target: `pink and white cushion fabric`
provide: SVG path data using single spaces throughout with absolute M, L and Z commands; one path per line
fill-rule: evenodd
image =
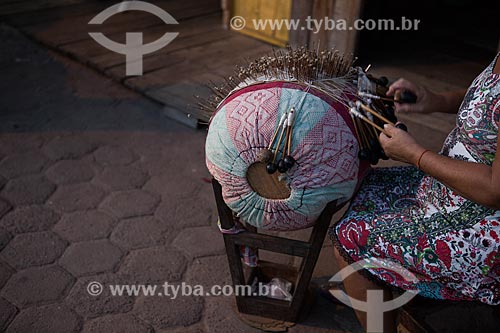
M 271 230 L 293 230 L 311 227 L 328 202 L 336 200 L 339 204 L 349 200 L 357 187 L 359 181 L 368 167 L 367 163 L 361 163 L 357 156 L 359 148 L 351 118 L 346 107 L 314 88 L 288 82 L 268 82 L 245 87 L 234 92 L 220 104 L 210 123 L 206 144 L 206 161 L 209 171 L 222 186 L 224 200 L 240 219 L 259 228 Z M 292 193 L 288 199 L 267 199 L 255 192 L 248 182 L 246 176 L 249 166 L 257 162 L 259 153 L 268 146 L 282 115 L 293 107 L 297 110 L 293 129 L 292 154 L 297 163 L 284 175 Z

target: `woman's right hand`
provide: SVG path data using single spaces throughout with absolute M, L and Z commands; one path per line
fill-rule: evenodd
M 416 95 L 417 98 L 416 103 L 399 103 L 395 102 L 395 108 L 396 112 L 421 113 L 426 113 L 437 112 L 440 105 L 440 96 L 421 86 L 401 78 L 391 84 L 387 92 L 387 96 L 394 96 L 397 91 L 409 91 Z

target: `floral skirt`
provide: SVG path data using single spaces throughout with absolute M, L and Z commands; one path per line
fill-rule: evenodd
M 380 268 L 368 268 L 369 275 L 387 284 L 405 290 L 417 291 L 421 296 L 437 299 L 458 300 L 477 300 L 489 304 L 500 305 L 500 211 L 492 210 L 465 199 L 456 200 L 458 195 L 440 183 L 413 167 L 374 168 L 365 179 L 360 189 L 341 221 L 330 229 L 330 235 L 339 251 L 350 263 L 364 259 L 377 258 L 396 262 L 417 276 L 418 282 L 408 281 L 396 273 Z

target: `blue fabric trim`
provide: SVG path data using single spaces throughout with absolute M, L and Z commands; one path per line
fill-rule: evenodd
M 211 128 L 208 132 L 206 143 L 206 156 L 210 161 L 212 163 L 222 170 L 236 176 L 245 177 L 247 172 L 248 166 L 240 156 L 238 151 L 234 145 L 229 133 L 226 122 L 226 108 L 222 107 L 213 118 L 211 124 Z

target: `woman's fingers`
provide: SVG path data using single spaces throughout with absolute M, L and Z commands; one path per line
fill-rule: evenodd
M 389 124 L 385 124 L 384 127 L 384 129 L 385 133 L 383 132 L 380 133 L 379 138 L 381 144 L 383 148 L 384 146 L 392 136 L 391 134 L 395 128 L 395 127 Z M 386 132 L 388 135 L 385 134 Z
M 394 96 L 397 91 L 409 91 L 413 93 L 417 98 L 416 103 L 401 103 L 395 102 L 395 111 L 402 113 L 408 113 L 429 112 L 425 110 L 428 110 L 431 106 L 429 103 L 429 93 L 426 89 L 411 82 L 405 79 L 397 79 L 389 88 L 386 95 Z
M 402 113 L 415 111 L 415 109 L 414 104 L 402 103 L 397 103 L 397 102 L 393 105 L 395 105 L 395 111 L 398 112 L 402 112 Z
M 415 152 L 421 151 L 421 147 L 410 134 L 392 125 L 386 124 L 384 127 L 384 131 L 388 134 L 381 133 L 379 136 L 379 140 L 382 147 L 385 153 L 388 157 L 392 159 L 409 163 L 413 163 L 415 159 Z
M 417 89 L 417 87 L 411 82 L 405 79 L 401 78 L 391 84 L 386 94 L 388 96 L 394 96 L 395 92 L 398 90 L 408 90 L 414 93 L 416 93 Z
M 390 139 L 385 133 L 381 132 L 379 136 L 379 141 L 383 149 L 384 149 L 385 146 L 388 140 L 390 140 Z

